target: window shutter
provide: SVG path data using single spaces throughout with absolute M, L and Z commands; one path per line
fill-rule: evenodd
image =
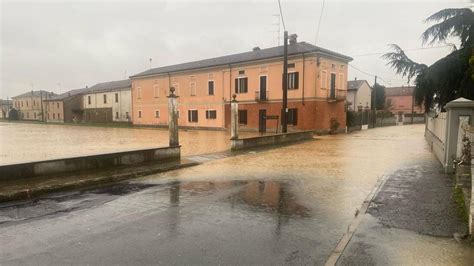
M 297 125 L 298 118 L 297 114 L 298 114 L 297 110 L 298 112 L 298 109 L 294 109 L 294 118 L 293 125 Z
M 239 92 L 238 83 L 238 79 L 235 79 L 235 93 L 238 93 Z
M 248 92 L 248 78 L 244 78 L 244 92 Z
M 298 89 L 299 81 L 299 72 L 295 72 L 294 74 L 295 82 L 294 80 L 295 88 L 293 89 Z

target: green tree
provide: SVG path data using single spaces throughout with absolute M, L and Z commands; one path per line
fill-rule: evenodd
M 375 92 L 375 98 L 376 96 L 375 102 L 375 106 L 377 110 L 381 110 L 385 108 L 385 86 L 379 85 L 381 84 L 376 83 L 372 88 L 372 105 L 374 102 L 374 90 Z
M 462 97 L 474 99 L 474 65 L 472 62 L 474 55 L 474 12 L 468 8 L 444 9 L 432 15 L 424 21 L 428 23 L 436 23 L 428 28 L 422 35 L 422 40 L 423 44 L 433 45 L 433 44 L 446 41 L 451 38 L 457 38 L 460 42 L 460 49 L 453 48 L 455 50 L 445 57 L 439 60 L 430 66 L 415 62 L 409 58 L 399 46 L 395 44 L 390 45 L 393 51 L 382 55 L 388 61 L 388 65 L 395 69 L 396 73 L 408 78 L 408 81 L 415 77 L 415 89 L 414 93 L 416 104 L 425 104 L 425 109 L 428 110 L 436 105 L 443 106 L 448 102 L 458 97 Z

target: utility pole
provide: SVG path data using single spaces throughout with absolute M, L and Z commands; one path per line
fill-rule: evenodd
M 287 82 L 288 76 L 288 71 L 287 67 L 288 59 L 288 31 L 284 30 L 284 49 L 283 70 L 283 76 L 282 80 L 283 84 L 282 83 L 283 94 L 282 113 L 281 117 L 282 133 L 287 133 L 287 98 L 288 80 Z
M 415 101 L 414 97 L 415 99 L 414 95 L 414 91 L 413 89 L 412 96 L 412 103 L 411 118 L 411 124 L 413 124 L 414 118 L 413 119 L 414 113 L 414 99 Z
M 44 91 L 40 90 L 40 98 L 41 114 L 41 118 L 42 122 L 45 122 L 45 117 L 43 105 L 43 92 Z
M 377 92 L 376 93 L 377 85 L 377 76 L 375 76 L 375 80 L 373 92 L 374 96 L 373 106 L 372 110 L 373 108 L 373 128 L 375 128 L 376 124 L 376 110 L 377 98 L 376 100 Z

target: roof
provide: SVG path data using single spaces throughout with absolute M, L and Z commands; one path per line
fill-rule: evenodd
M 40 97 L 42 95 L 44 97 L 49 94 L 50 95 L 52 96 L 57 95 L 53 92 L 50 92 L 42 90 L 38 90 L 40 91 L 31 91 L 12 97 L 12 99 L 27 97 Z
M 89 90 L 85 93 L 93 93 L 110 91 L 114 91 L 131 89 L 131 82 L 130 78 L 125 80 L 111 81 L 107 82 L 99 83 L 87 89 Z
M 12 105 L 13 101 L 12 103 L 12 100 L 6 100 L 0 99 L 0 105 Z
M 474 106 L 474 101 L 464 98 L 460 97 L 447 103 L 445 106 L 446 109 L 458 107 L 464 107 L 473 108 Z
M 46 101 L 56 101 L 63 100 L 70 97 L 87 92 L 90 89 L 88 88 L 82 88 L 80 89 L 70 90 L 70 91 L 57 95 L 51 97 L 45 100 Z
M 414 87 L 412 86 L 405 86 L 407 87 L 401 86 L 403 87 L 386 87 L 385 90 L 385 96 L 411 96 L 413 95 Z
M 348 90 L 358 90 L 365 82 L 370 88 L 369 82 L 368 84 L 367 80 L 352 80 L 350 81 L 347 82 L 348 87 L 347 85 Z
M 162 74 L 173 72 L 184 71 L 210 67 L 241 63 L 252 61 L 275 58 L 282 57 L 284 53 L 284 46 L 275 46 L 277 47 L 268 48 L 230 55 L 213 58 L 167 66 L 155 68 L 136 74 L 130 77 L 131 78 Z M 288 45 L 288 56 L 306 53 L 317 52 L 339 58 L 347 62 L 352 61 L 351 57 L 341 54 L 304 42 L 300 42 Z

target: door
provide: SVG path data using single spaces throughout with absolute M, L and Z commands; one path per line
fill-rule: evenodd
M 261 101 L 265 101 L 267 98 L 266 90 L 267 86 L 267 76 L 260 76 L 260 89 L 259 98 Z
M 266 131 L 266 110 L 264 109 L 260 110 L 259 111 L 259 132 L 261 133 L 265 133 Z
M 336 87 L 335 89 L 336 81 L 336 75 L 335 73 L 331 73 L 331 77 L 330 90 L 330 97 L 331 99 L 335 99 L 336 97 Z

